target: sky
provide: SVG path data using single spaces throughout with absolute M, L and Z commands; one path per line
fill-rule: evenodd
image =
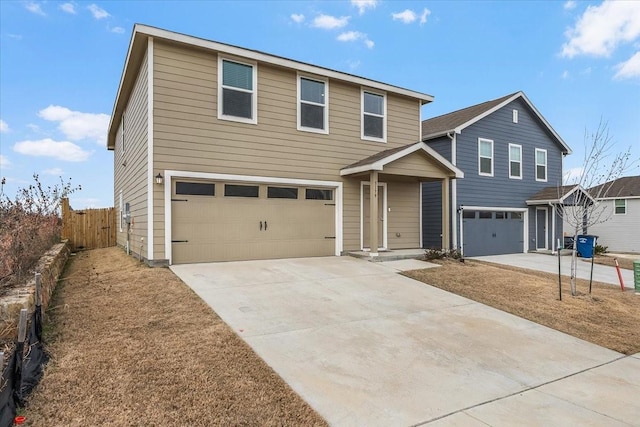
M 594 132 L 602 119 L 607 123 L 613 142 L 612 155 L 631 148 L 632 160 L 640 159 L 640 1 L 388 1 L 368 0 L 259 2 L 189 1 L 0 1 L 0 176 L 6 178 L 4 193 L 12 198 L 19 187 L 29 186 L 35 173 L 46 186 L 69 178 L 83 189 L 70 197 L 73 209 L 113 206 L 113 152 L 106 149 L 107 129 L 135 22 L 260 51 L 353 74 L 433 95 L 436 99 L 422 108 L 422 120 L 522 90 L 574 152 L 564 160 L 564 172 L 579 171 L 584 161 L 585 131 Z M 638 163 L 624 175 L 640 175 Z

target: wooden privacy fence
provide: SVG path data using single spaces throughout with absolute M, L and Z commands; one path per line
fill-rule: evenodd
M 68 198 L 63 198 L 61 202 L 62 218 L 62 239 L 68 239 L 72 251 L 87 249 L 105 248 L 116 245 L 116 215 L 115 208 L 90 209 L 80 210 L 74 210 L 70 207 Z

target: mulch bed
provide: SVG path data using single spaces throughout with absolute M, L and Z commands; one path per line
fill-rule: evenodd
M 207 305 L 167 268 L 147 268 L 116 247 L 77 253 L 70 261 L 45 318 L 45 340 L 52 358 L 24 413 L 30 425 L 69 426 L 140 426 L 285 425 L 326 425 L 325 421 L 305 402 L 216 315 Z

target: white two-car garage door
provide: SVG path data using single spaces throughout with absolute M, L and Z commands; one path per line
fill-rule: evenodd
M 174 264 L 187 263 L 335 255 L 335 191 L 331 188 L 246 183 L 176 180 L 172 184 L 172 260 Z
M 523 212 L 513 212 L 481 210 L 463 210 L 462 214 L 463 232 L 463 253 L 465 257 L 505 254 L 512 253 L 522 253 L 524 249 L 524 227 Z

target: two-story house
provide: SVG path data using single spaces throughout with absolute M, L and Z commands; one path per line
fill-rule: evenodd
M 563 156 L 572 153 L 569 147 L 521 91 L 506 96 L 423 121 L 422 126 L 422 138 L 427 144 L 464 173 L 464 179 L 451 181 L 450 214 L 450 246 L 460 249 L 465 256 L 474 256 L 526 252 L 532 250 L 553 249 L 557 238 L 562 238 L 562 219 L 554 208 L 568 200 L 572 192 L 581 190 L 562 186 L 562 172 Z M 424 183 L 422 192 L 423 234 L 423 246 L 440 248 L 443 223 L 439 213 L 441 209 L 442 189 L 432 183 Z
M 158 264 L 333 255 L 366 249 L 374 257 L 380 249 L 419 248 L 421 244 L 421 182 L 434 182 L 448 199 L 450 182 L 464 174 L 421 140 L 421 106 L 434 100 L 430 95 L 277 56 L 142 25 L 135 24 L 109 127 L 107 148 L 114 151 L 114 201 L 121 214 L 116 241 L 152 265 Z M 448 203 L 441 210 L 443 246 L 448 245 Z

